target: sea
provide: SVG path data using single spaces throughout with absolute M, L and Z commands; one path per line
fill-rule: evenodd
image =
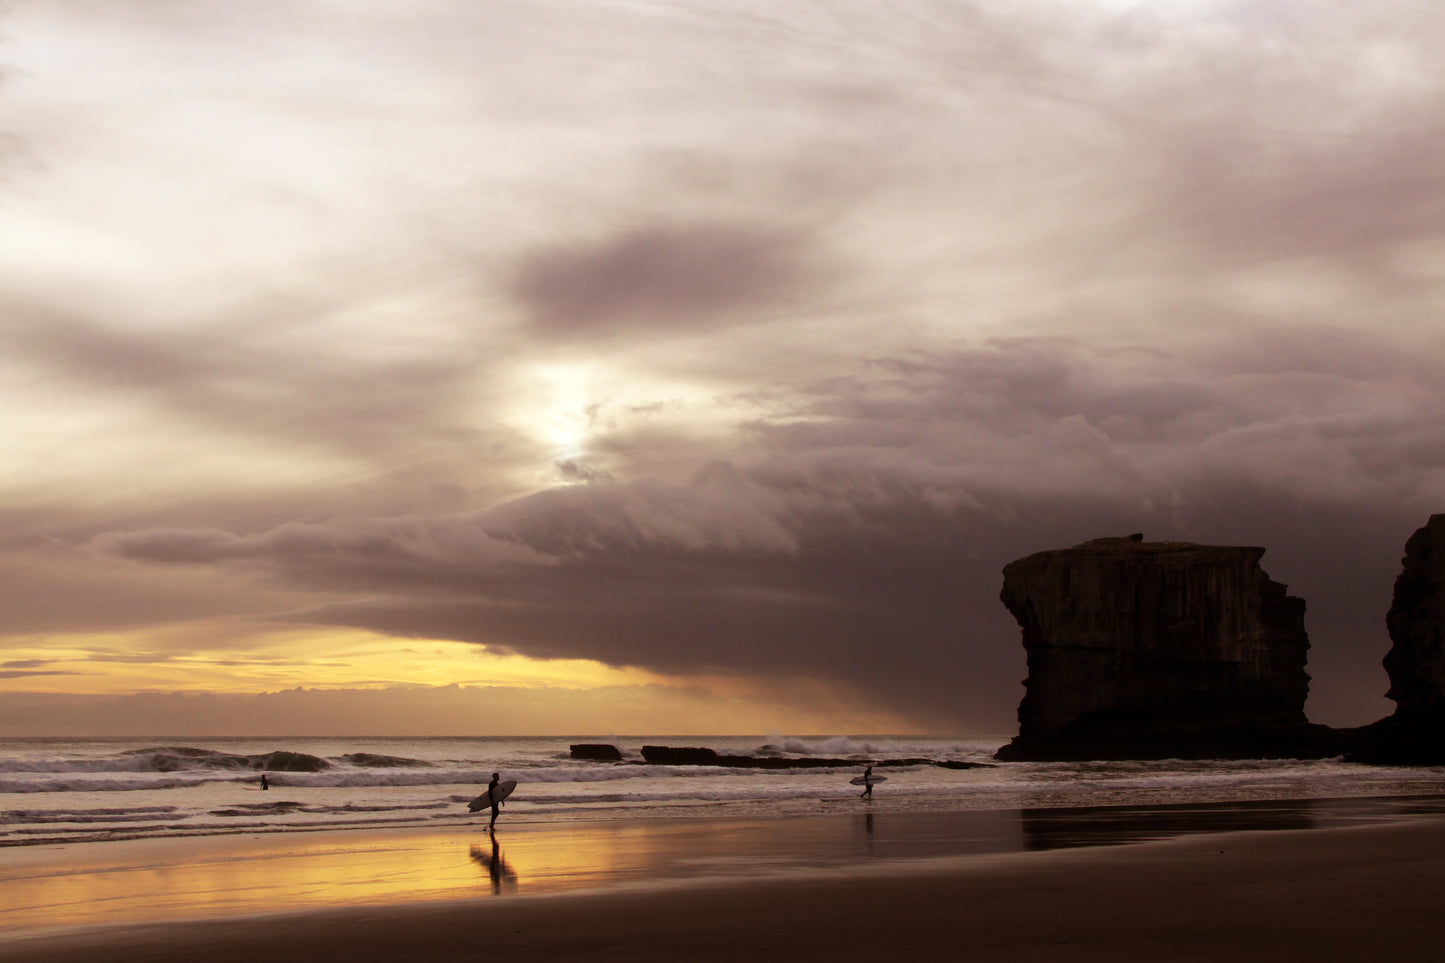
M 1005 737 L 893 736 L 642 736 L 363 738 L 28 738 L 0 740 L 0 847 L 148 838 L 477 824 L 489 814 L 470 814 L 466 804 L 484 790 L 493 772 L 519 783 L 501 814 L 509 824 L 616 819 L 773 818 L 854 812 L 913 813 L 1020 810 L 1034 811 L 1312 800 L 1336 805 L 1405 800 L 1445 803 L 1445 768 L 1370 767 L 1336 759 L 998 763 L 991 758 Z M 838 760 L 838 765 L 778 768 L 647 764 L 641 752 L 644 745 L 710 748 L 722 755 L 788 760 Z M 613 744 L 621 761 L 574 758 L 573 744 Z M 869 763 L 884 777 L 866 802 L 850 781 Z M 259 788 L 263 771 L 271 788 Z

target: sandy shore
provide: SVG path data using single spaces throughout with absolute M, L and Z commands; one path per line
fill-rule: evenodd
M 94 958 L 113 961 L 380 959 L 395 960 L 474 960 L 485 954 L 514 953 L 529 960 L 798 960 L 830 954 L 887 954 L 903 959 L 1052 961 L 1141 959 L 1240 961 L 1434 959 L 1445 934 L 1438 903 L 1445 886 L 1445 819 L 1421 818 L 1404 823 L 1310 830 L 1213 834 L 1134 845 L 886 861 L 839 868 L 817 867 L 693 883 L 642 879 L 606 888 L 431 902 L 372 905 L 192 921 L 114 925 L 41 936 L 14 934 L 0 944 L 0 959 L 37 962 Z

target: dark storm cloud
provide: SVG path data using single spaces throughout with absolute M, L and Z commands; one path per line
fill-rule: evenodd
M 98 549 L 131 560 L 167 564 L 229 563 L 274 572 L 287 584 L 354 588 L 365 585 L 394 588 L 399 582 L 414 581 L 412 590 L 422 592 L 464 590 L 478 586 L 478 580 L 491 570 L 551 563 L 550 558 L 515 540 L 487 533 L 474 518 L 440 519 L 399 518 L 348 524 L 312 524 L 290 523 L 258 535 L 240 536 L 216 530 L 155 530 L 98 537 L 93 543 Z
M 915 437 L 916 441 L 947 444 L 947 439 L 929 439 L 931 430 L 974 425 L 1005 433 L 1028 431 L 1075 416 L 1104 429 L 1114 440 L 1135 441 L 1161 437 L 1185 423 L 1191 415 L 1222 406 L 1218 390 L 1203 380 L 1182 381 L 1149 369 L 1172 366 L 1157 352 L 1121 352 L 1136 370 L 1122 376 L 1107 355 L 1074 341 L 1062 339 L 999 339 L 982 349 L 881 359 L 872 363 L 864 376 L 813 386 L 808 414 L 825 416 L 811 424 L 774 431 L 843 433 L 853 431 Z
M 731 224 L 653 225 L 634 228 L 600 242 L 548 249 L 532 256 L 518 271 L 511 287 L 543 334 L 551 336 L 570 333 L 586 335 L 618 330 L 664 331 L 682 333 L 741 320 L 733 315 L 740 309 L 784 305 L 817 283 L 819 274 L 803 241 L 765 228 Z
M 1018 341 L 946 355 L 877 361 L 848 378 L 801 386 L 784 420 L 753 422 L 729 456 L 699 467 L 690 478 L 597 482 L 545 491 L 466 516 L 288 526 L 250 537 L 198 531 L 156 531 L 107 536 L 97 546 L 138 560 L 236 565 L 280 579 L 368 594 L 291 613 L 289 617 L 413 636 L 455 638 L 542 658 L 579 657 L 673 673 L 716 672 L 766 676 L 820 674 L 867 689 L 930 720 L 1006 724 L 1022 668 L 1016 630 L 996 599 L 1002 566 L 1013 558 L 1097 536 L 1143 530 L 1148 537 L 1266 546 L 1266 569 L 1327 614 L 1310 625 L 1319 659 L 1336 670 L 1375 674 L 1388 640 L 1363 612 L 1380 622 L 1400 545 L 1430 510 L 1427 494 L 1445 444 L 1437 409 L 1408 394 L 1386 403 L 1372 381 L 1348 377 L 1350 341 L 1320 348 L 1294 371 L 1228 373 L 1096 352 L 1072 343 Z M 1316 411 L 1300 384 L 1312 379 L 1337 410 Z M 1393 452 L 1388 478 L 1378 478 L 1369 462 L 1381 448 Z M 1248 378 L 1250 390 L 1226 391 L 1231 377 Z M 1412 445 L 1392 446 L 1381 435 L 1412 437 Z

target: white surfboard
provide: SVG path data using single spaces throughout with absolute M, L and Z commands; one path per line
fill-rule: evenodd
M 870 776 L 865 778 L 864 776 L 859 776 L 850 780 L 850 784 L 860 786 L 871 784 L 876 784 L 887 780 L 887 776 Z
M 489 807 L 493 804 L 492 792 L 490 789 L 471 801 L 468 805 L 469 811 L 476 812 Z M 495 793 L 495 801 L 499 803 L 510 795 L 515 789 L 518 783 L 514 780 L 506 780 L 498 783 Z

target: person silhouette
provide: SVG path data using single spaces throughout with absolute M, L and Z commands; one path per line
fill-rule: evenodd
M 491 813 L 488 830 L 493 833 L 495 824 L 499 814 L 499 809 L 500 803 L 497 797 L 497 791 L 500 780 L 499 773 L 494 772 L 488 786 L 488 797 L 491 807 Z
M 865 771 L 863 777 L 864 791 L 860 794 L 860 798 L 866 798 L 871 799 L 873 784 L 871 778 L 872 766 L 870 765 L 865 767 Z
M 260 780 L 260 790 L 269 790 L 269 785 L 267 775 L 263 773 Z

